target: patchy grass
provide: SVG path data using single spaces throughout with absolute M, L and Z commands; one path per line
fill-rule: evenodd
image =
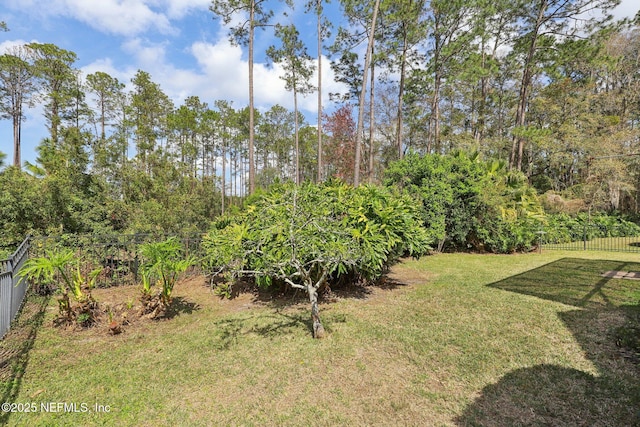
M 51 327 L 56 312 L 55 301 L 49 302 L 43 316 L 32 315 L 27 323 L 35 326 L 28 345 L 19 348 L 21 356 L 7 364 L 16 367 L 2 378 L 6 402 L 36 404 L 38 412 L 4 414 L 2 420 L 10 425 L 129 425 L 134 426 L 205 425 L 639 425 L 640 392 L 638 360 L 616 345 L 616 331 L 638 320 L 639 282 L 599 277 L 607 270 L 640 270 L 640 260 L 633 254 L 550 252 L 539 254 L 501 256 L 465 254 L 443 254 L 405 262 L 395 267 L 381 286 L 337 292 L 320 309 L 329 336 L 323 340 L 311 339 L 308 303 L 302 298 L 285 297 L 269 300 L 245 293 L 232 300 L 220 300 L 197 278 L 177 284 L 174 294 L 182 307 L 169 319 L 134 323 L 114 337 L 97 328 L 73 333 Z M 115 304 L 136 298 L 134 287 L 95 291 L 96 300 Z M 42 412 L 42 405 L 59 402 L 76 405 L 77 412 Z M 0 350 L 24 341 L 8 339 L 0 343 Z M 95 411 L 96 404 L 110 411 Z

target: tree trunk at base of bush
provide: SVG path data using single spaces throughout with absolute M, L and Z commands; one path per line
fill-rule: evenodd
M 307 290 L 311 304 L 311 309 L 313 328 L 313 336 L 317 339 L 321 339 L 325 337 L 325 330 L 320 320 L 318 304 L 318 296 L 317 289 L 313 286 L 307 286 Z

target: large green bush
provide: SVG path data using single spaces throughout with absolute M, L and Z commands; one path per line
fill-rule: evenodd
M 482 250 L 504 253 L 529 250 L 537 243 L 538 233 L 544 214 L 534 189 L 528 185 L 522 174 L 507 171 L 504 164 L 498 161 L 486 162 L 480 161 L 476 153 L 469 155 L 463 152 L 456 152 L 450 155 L 426 155 L 410 154 L 400 161 L 391 164 L 385 173 L 385 185 L 407 190 L 420 202 L 424 224 L 434 238 L 439 241 L 439 248 L 443 250 Z
M 49 223 L 49 216 L 45 206 L 45 195 L 38 183 L 37 179 L 15 167 L 8 167 L 0 172 L 0 249 L 5 249 L 5 253 L 12 253 L 28 233 L 41 233 L 47 230 Z
M 333 181 L 319 185 L 308 183 L 298 186 L 291 184 L 279 184 L 260 196 L 241 214 L 221 219 L 204 238 L 203 245 L 207 254 L 206 264 L 213 273 L 231 273 L 237 278 L 251 275 L 260 286 L 283 284 L 306 290 L 310 298 L 315 337 L 321 337 L 324 333 L 317 311 L 318 289 L 347 280 L 373 280 L 380 276 L 389 265 L 401 255 L 421 255 L 429 249 L 428 235 L 422 226 L 418 210 L 409 198 L 395 194 L 389 189 L 370 186 L 352 187 L 340 182 Z

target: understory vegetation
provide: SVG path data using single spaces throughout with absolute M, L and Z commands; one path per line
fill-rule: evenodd
M 93 268 L 91 263 L 81 261 L 76 255 L 73 250 L 59 246 L 45 250 L 42 256 L 29 258 L 17 274 L 30 281 L 34 292 L 40 295 L 49 295 L 55 292 L 58 304 L 58 316 L 55 323 L 59 326 L 75 329 L 81 329 L 91 327 L 102 321 L 108 323 L 110 334 L 118 334 L 136 317 L 163 318 L 172 308 L 172 297 L 173 289 L 181 274 L 196 263 L 194 258 L 183 253 L 182 243 L 174 236 L 163 241 L 146 243 L 139 246 L 139 255 L 142 262 L 140 268 L 139 300 L 141 304 L 136 306 L 131 300 L 124 306 L 115 307 L 105 306 L 91 294 L 96 287 L 96 281 L 103 271 L 102 267 Z
M 477 153 L 469 154 L 460 151 L 447 156 L 437 155 L 421 156 L 417 154 L 408 155 L 404 160 L 392 163 L 385 173 L 385 184 L 399 187 L 405 190 L 422 204 L 422 215 L 424 224 L 438 243 L 438 248 L 442 250 L 473 250 L 505 253 L 530 250 L 538 241 L 537 233 L 545 220 L 544 210 L 538 200 L 536 190 L 530 186 L 522 173 L 508 170 L 504 162 L 494 161 L 488 162 L 480 160 Z
M 465 251 L 503 253 L 525 252 L 537 249 L 543 240 L 549 243 L 568 242 L 610 237 L 640 235 L 640 226 L 619 216 L 587 212 L 574 215 L 546 212 L 540 197 L 521 172 L 509 170 L 504 162 L 482 160 L 478 154 L 458 151 L 448 155 L 421 155 L 413 153 L 389 165 L 384 177 L 384 185 L 364 185 L 354 187 L 335 179 L 319 184 L 311 183 L 277 182 L 247 198 L 241 208 L 236 208 L 215 219 L 200 243 L 201 235 L 196 237 L 197 255 L 185 252 L 180 239 L 148 236 L 140 246 L 110 242 L 107 235 L 67 236 L 50 242 L 43 240 L 37 244 L 45 254 L 30 260 L 22 272 L 39 286 L 56 289 L 60 295 L 60 317 L 66 325 L 91 326 L 100 312 L 90 293 L 97 280 L 109 279 L 112 285 L 134 282 L 141 287 L 141 314 L 159 318 L 170 311 L 173 287 L 180 274 L 190 267 L 200 268 L 210 276 L 216 295 L 230 297 L 238 286 L 284 290 L 301 289 L 310 300 L 314 337 L 326 336 L 319 314 L 318 300 L 339 286 L 374 283 L 402 256 L 420 257 L 434 251 Z M 109 313 L 109 320 L 118 331 L 127 321 Z M 151 287 L 157 284 L 160 291 L 154 294 Z M 54 274 L 63 279 L 54 284 Z M 100 246 L 108 251 L 95 251 Z
M 11 426 L 88 425 L 154 426 L 185 425 L 454 425 L 635 425 L 640 392 L 637 356 L 626 346 L 638 326 L 638 290 L 635 281 L 601 277 L 602 272 L 612 270 L 640 270 L 636 254 L 549 251 L 542 254 L 491 256 L 476 254 L 439 254 L 394 265 L 387 280 L 378 286 L 337 290 L 332 299 L 320 305 L 327 336 L 324 340 L 309 340 L 308 302 L 296 298 L 241 292 L 232 300 L 214 298 L 203 277 L 177 283 L 173 301 L 181 301 L 182 309 L 171 319 L 134 324 L 117 336 L 105 335 L 94 328 L 72 333 L 53 328 L 55 301 L 34 294 L 30 297 L 16 326 L 0 344 L 7 363 L 0 367 L 0 392 L 7 402 L 72 402 L 89 404 L 90 412 L 3 413 L 0 422 Z M 94 289 L 97 301 L 137 299 L 138 287 Z M 108 406 L 110 412 L 94 410 L 95 405 Z

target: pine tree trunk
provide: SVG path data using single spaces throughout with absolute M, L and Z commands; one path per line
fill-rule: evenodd
M 370 94 L 369 117 L 370 117 L 369 138 L 369 166 L 368 181 L 371 185 L 374 181 L 374 143 L 375 129 L 374 125 L 375 121 L 375 97 L 374 99 L 375 92 L 374 88 L 375 78 L 375 64 L 372 60 L 371 66 L 371 70 L 370 85 L 371 85 Z
M 440 101 L 439 94 L 441 82 L 441 78 L 439 72 L 436 72 L 434 88 L 434 92 L 432 100 L 432 128 L 429 130 L 432 131 L 432 139 L 430 139 L 429 144 L 428 150 L 429 152 L 431 147 L 436 153 L 440 153 Z
M 18 114 L 13 114 L 13 128 L 14 146 L 14 150 L 13 165 L 18 168 L 21 168 L 21 126 L 22 114 L 22 110 L 19 106 Z
M 322 29 L 321 20 L 322 16 L 320 6 L 322 0 L 318 0 L 317 10 L 318 14 L 317 20 L 318 44 L 318 70 L 317 68 L 318 76 L 318 95 L 317 138 L 317 181 L 318 183 L 322 182 L 323 178 L 322 142 L 322 65 L 321 61 L 322 57 Z
M 294 82 L 293 92 L 294 94 L 294 127 L 295 149 L 295 182 L 298 186 L 300 183 L 300 162 L 299 155 L 300 157 L 299 146 L 299 134 L 298 111 L 297 90 Z M 294 77 L 293 79 L 295 83 L 296 76 L 294 71 Z
M 549 3 L 545 0 L 541 0 L 538 12 L 538 15 L 535 27 L 530 36 L 531 38 L 527 55 L 523 67 L 523 71 L 516 115 L 515 125 L 518 129 L 524 127 L 526 123 L 526 114 L 528 102 L 529 92 L 532 80 L 532 69 L 534 61 L 534 56 L 538 47 L 537 43 L 539 36 L 541 27 L 544 21 L 544 15 Z M 524 150 L 525 139 L 521 136 L 515 137 L 514 135 L 510 160 L 510 169 L 515 168 L 520 171 L 522 170 L 522 161 Z
M 374 39 L 377 16 L 380 4 L 380 0 L 376 0 L 374 6 L 372 20 L 369 37 L 367 51 L 365 57 L 362 85 L 359 101 L 358 121 L 357 126 L 355 149 L 354 176 L 353 184 L 356 188 L 360 182 L 360 173 L 361 147 L 363 136 L 364 108 L 369 67 L 372 60 Z
M 398 155 L 398 159 L 402 160 L 403 158 L 402 130 L 403 126 L 403 101 L 406 69 L 407 47 L 407 35 L 405 31 L 403 42 L 403 50 L 401 60 L 400 76 L 398 98 L 397 120 L 396 129 L 396 143 Z
M 255 175 L 254 152 L 254 80 L 253 70 L 254 60 L 254 30 L 255 8 L 255 1 L 251 0 L 251 4 L 249 22 L 250 29 L 249 38 L 249 51 L 248 55 L 249 77 L 249 141 L 248 145 L 249 169 L 249 194 L 253 194 L 255 190 Z
M 226 157 L 227 151 L 226 146 L 227 148 L 226 126 L 223 130 L 225 134 L 222 140 L 222 168 L 221 191 L 221 212 L 224 216 L 225 210 L 225 206 L 226 184 Z

